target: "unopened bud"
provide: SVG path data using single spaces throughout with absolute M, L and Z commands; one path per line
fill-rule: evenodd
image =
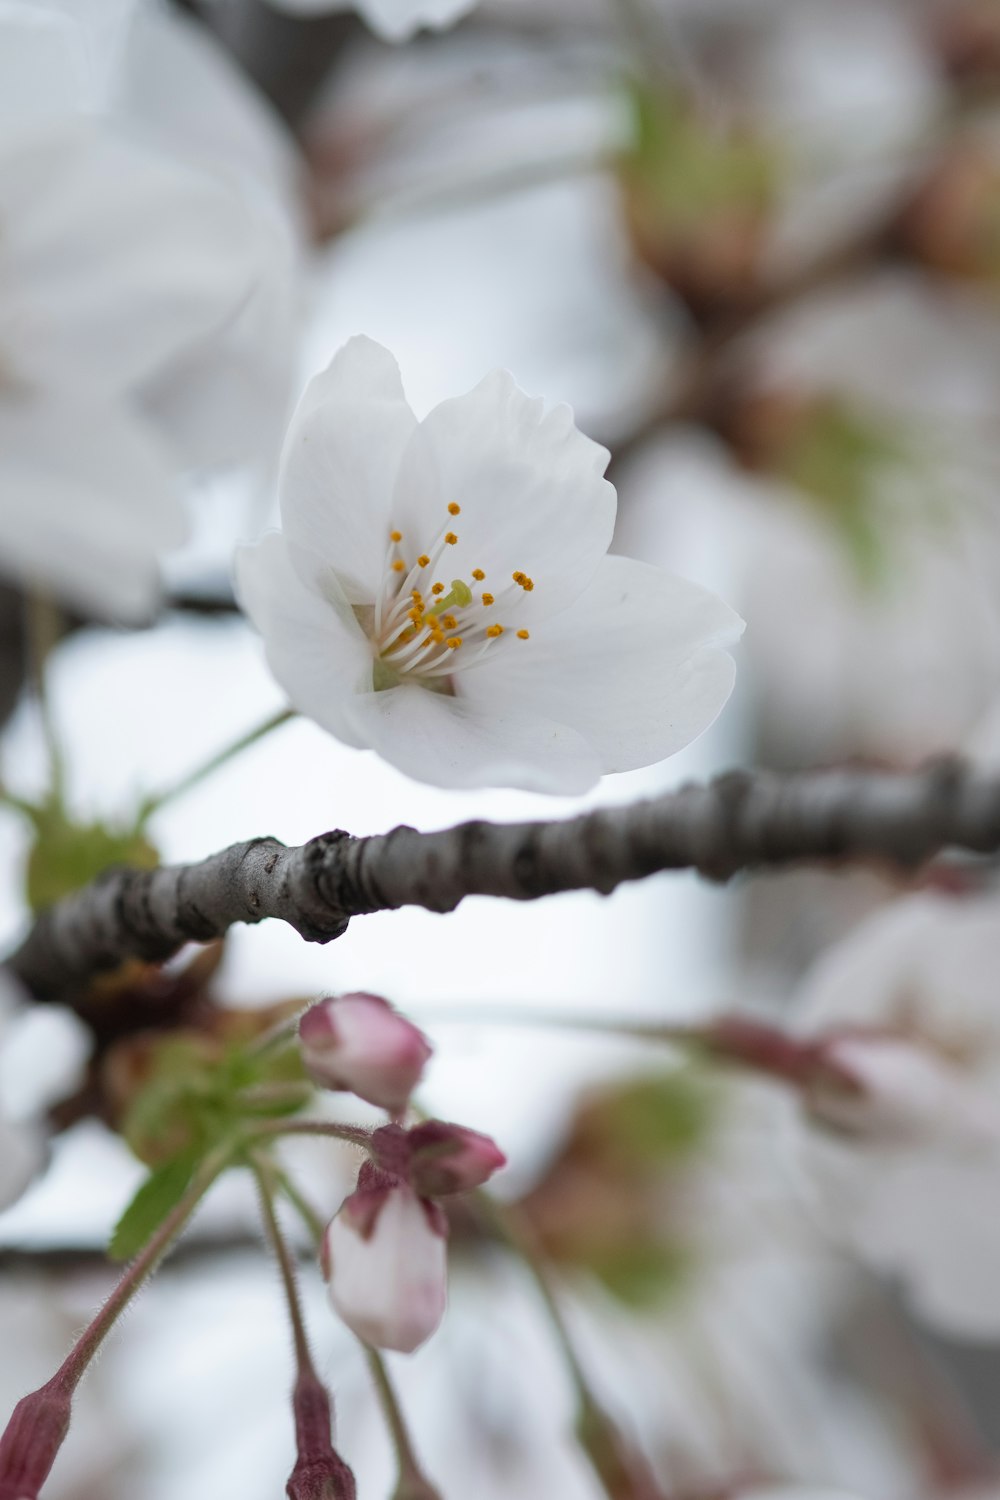
M 422 1033 L 383 998 L 361 992 L 322 1000 L 302 1015 L 299 1032 L 303 1062 L 310 1077 L 322 1087 L 349 1091 L 368 1102 L 397 1114 L 404 1110 L 433 1050 Z
M 490 1137 L 459 1125 L 432 1119 L 417 1126 L 409 1132 L 410 1158 L 409 1180 L 415 1191 L 422 1197 L 434 1197 L 471 1190 L 479 1187 L 506 1164 L 506 1157 Z
M 312 1369 L 304 1369 L 299 1374 L 293 1395 L 293 1401 L 298 1457 L 285 1489 L 289 1500 L 356 1500 L 356 1487 L 353 1473 L 333 1448 L 331 1437 L 332 1415 L 329 1394 Z
M 38 1390 L 24 1397 L 18 1402 L 0 1439 L 0 1500 L 36 1500 L 69 1428 L 71 1412 L 72 1385 L 58 1375 Z
M 446 1308 L 447 1259 L 446 1254 L 447 1222 L 438 1206 L 422 1199 L 406 1184 L 367 1164 L 360 1173 L 358 1190 L 347 1199 L 325 1232 L 321 1260 L 333 1308 L 357 1336 L 370 1345 L 407 1353 L 415 1351 L 437 1329 Z

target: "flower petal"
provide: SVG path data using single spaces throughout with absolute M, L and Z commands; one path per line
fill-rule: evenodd
M 4 284 L 2 312 L 5 358 L 15 375 L 40 382 L 120 391 L 150 376 L 193 345 L 218 331 L 235 315 L 257 282 L 261 252 L 252 217 L 235 192 L 154 152 L 131 145 L 107 130 L 80 119 L 32 138 L 32 144 L 0 156 L 0 207 L 3 219 Z
M 389 352 L 365 336 L 350 339 L 335 356 L 328 368 L 310 382 L 293 417 L 282 457 L 280 484 L 282 521 L 287 537 L 305 553 L 314 553 L 318 566 L 333 566 L 351 603 L 371 604 L 381 579 L 387 545 L 393 490 L 403 453 L 417 423 L 405 400 L 398 366 Z
M 361 749 L 364 745 L 345 713 L 346 705 L 355 694 L 371 688 L 372 656 L 370 644 L 351 616 L 349 604 L 335 596 L 335 581 L 330 578 L 327 598 L 306 585 L 295 568 L 291 551 L 283 535 L 269 534 L 254 546 L 238 548 L 235 565 L 236 591 L 242 607 L 263 637 L 269 666 L 278 683 L 285 689 L 293 706 L 348 745 Z
M 330 1224 L 326 1236 L 326 1256 L 330 1266 L 329 1295 L 332 1305 L 346 1324 L 367 1343 L 409 1354 L 432 1336 L 445 1314 L 447 1298 L 447 1250 L 445 1238 L 431 1226 L 425 1207 L 408 1187 L 401 1184 L 387 1190 L 368 1238 L 353 1227 L 343 1208 Z
M 731 693 L 736 667 L 723 646 L 738 639 L 743 623 L 728 606 L 704 588 L 649 565 L 612 555 L 601 562 L 592 582 L 575 604 L 557 617 L 534 624 L 528 641 L 514 641 L 458 676 L 457 689 L 463 701 L 480 709 L 541 711 L 579 732 L 593 748 L 603 772 L 630 770 L 656 762 L 681 749 L 713 722 Z
M 383 757 L 414 779 L 451 788 L 504 787 L 566 795 L 584 792 L 596 783 L 601 770 L 596 756 L 577 731 L 539 714 L 527 713 L 515 706 L 495 709 L 489 704 L 469 704 L 461 698 L 434 693 L 418 685 L 406 685 L 354 698 L 345 710 L 360 737 Z
M 403 546 L 429 552 L 442 527 L 451 527 L 459 540 L 447 549 L 438 575 L 446 584 L 453 575 L 468 579 L 476 567 L 486 571 L 485 587 L 499 597 L 516 570 L 529 574 L 536 586 L 528 598 L 516 590 L 518 606 L 528 605 L 533 619 L 562 609 L 585 589 L 611 541 L 617 505 L 614 488 L 603 477 L 609 454 L 574 428 L 571 409 L 563 404 L 546 411 L 543 400 L 526 397 L 506 371 L 495 371 L 466 395 L 442 402 L 423 420 L 404 456 L 393 509 L 393 522 L 404 534 Z M 448 504 L 461 507 L 452 525 Z
M 0 9 L 0 138 L 8 142 L 16 131 L 36 129 L 83 105 L 86 98 L 86 62 L 79 29 L 68 16 L 39 9 L 37 5 L 12 4 L 7 1 Z
M 13 389 L 0 393 L 0 550 L 5 575 L 41 581 L 63 599 L 92 615 L 138 621 L 148 618 L 159 595 L 158 555 L 185 540 L 184 513 L 167 478 L 167 464 L 153 437 L 138 417 L 128 416 L 112 404 L 78 393 L 32 393 Z

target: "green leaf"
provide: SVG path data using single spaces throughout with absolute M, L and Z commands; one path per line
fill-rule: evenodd
M 125 865 L 145 870 L 155 869 L 159 863 L 159 853 L 136 827 L 115 828 L 98 821 L 88 823 L 73 821 L 56 800 L 50 799 L 43 804 L 26 810 L 34 826 L 35 838 L 28 856 L 25 873 L 26 896 L 33 911 L 43 910 L 89 883 L 108 868 Z
M 116 1224 L 109 1246 L 109 1257 L 118 1260 L 129 1259 L 140 1251 L 173 1208 L 177 1205 L 191 1181 L 198 1161 L 198 1153 L 186 1151 L 154 1170 L 141 1185 Z

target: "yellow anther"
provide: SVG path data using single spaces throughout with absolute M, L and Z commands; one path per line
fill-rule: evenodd
M 484 592 L 482 596 L 482 602 L 484 606 L 488 607 L 494 604 L 494 596 L 490 593 Z
M 404 572 L 406 569 L 406 565 L 404 561 L 400 559 L 396 559 L 392 564 L 392 570 L 398 573 Z
M 472 577 L 477 581 L 483 581 L 485 577 L 485 572 L 480 568 L 474 568 L 472 571 Z
M 447 639 L 445 643 L 448 648 L 453 650 L 459 648 L 462 644 L 462 638 L 458 636 L 454 636 Z
M 501 624 L 497 623 L 488 627 L 485 633 L 490 638 L 497 638 L 504 632 L 504 628 Z
M 529 639 L 529 634 L 528 630 L 524 629 L 517 630 L 517 638 L 523 640 Z
M 422 554 L 417 558 L 418 565 L 422 568 L 429 566 L 430 558 L 428 554 Z
M 530 577 L 526 577 L 521 580 L 521 586 L 525 592 L 531 592 L 534 587 L 534 582 Z
M 430 638 L 433 644 L 440 646 L 446 641 L 443 632 L 440 630 L 433 630 L 431 633 Z
M 422 624 L 423 620 L 423 612 L 418 608 L 413 608 L 407 612 L 407 617 L 416 625 Z
M 444 584 L 440 582 L 435 582 L 432 586 L 431 592 L 436 595 L 439 595 L 444 592 Z
M 458 620 L 452 615 L 444 615 L 441 620 L 441 624 L 443 628 L 453 630 L 458 629 Z
M 423 596 L 420 590 L 415 588 L 411 590 L 411 596 L 417 604 L 422 603 Z
M 449 545 L 453 545 L 457 543 L 459 537 L 453 532 L 448 531 L 445 535 L 444 542 Z
M 526 576 L 523 571 L 517 570 L 512 575 L 513 581 L 519 584 L 522 584 Z
M 461 509 L 460 505 L 454 502 L 450 502 L 447 507 L 449 514 L 456 516 L 461 513 Z
M 402 539 L 402 532 L 398 530 L 392 530 L 390 533 L 391 540 L 395 543 L 399 543 Z

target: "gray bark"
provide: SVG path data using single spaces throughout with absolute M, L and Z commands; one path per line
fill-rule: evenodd
M 300 847 L 290 848 L 269 837 L 237 844 L 198 863 L 144 872 L 117 868 L 42 915 L 6 964 L 38 999 L 70 996 L 90 975 L 132 957 L 162 961 L 188 942 L 218 938 L 236 922 L 255 923 L 270 917 L 288 922 L 307 941 L 325 943 L 341 935 L 354 915 L 414 905 L 444 913 L 472 894 L 527 900 L 577 888 L 609 893 L 622 883 L 667 870 L 692 869 L 713 880 L 726 880 L 737 872 L 810 860 L 876 859 L 911 868 L 948 846 L 986 854 L 1000 851 L 1000 778 L 981 775 L 955 761 L 910 774 L 842 770 L 784 776 L 768 772 L 734 773 L 627 807 L 601 809 L 568 820 L 497 825 L 478 821 L 426 834 L 404 826 L 386 834 L 360 838 L 338 831 L 323 834 Z

